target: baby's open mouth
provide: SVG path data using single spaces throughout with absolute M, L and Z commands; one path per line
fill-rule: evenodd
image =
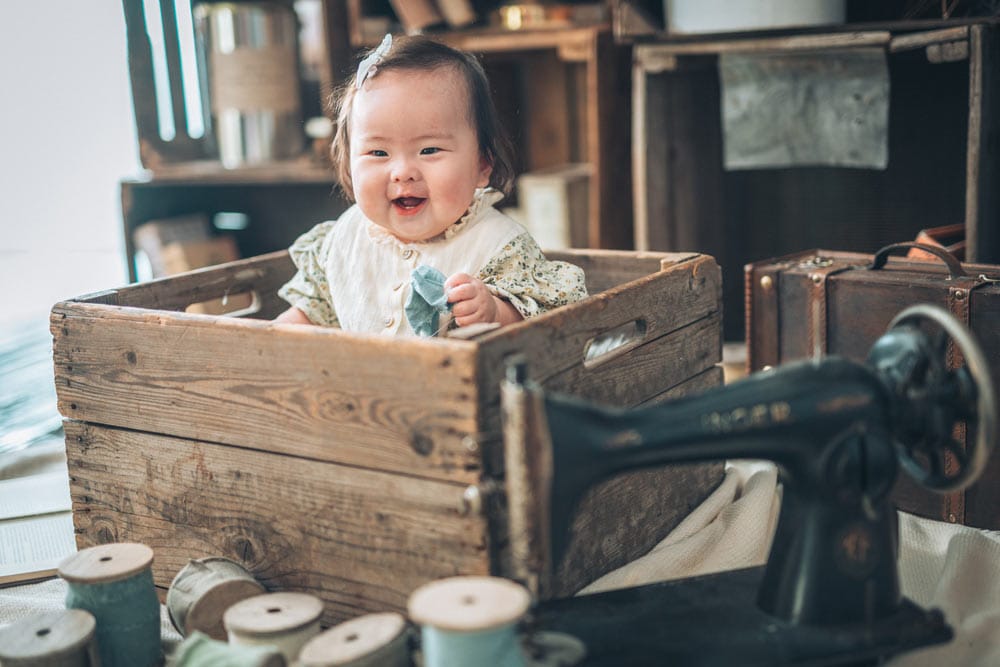
M 417 207 L 425 201 L 425 198 L 413 197 L 401 197 L 393 200 L 394 205 L 398 206 L 405 209 L 412 209 Z

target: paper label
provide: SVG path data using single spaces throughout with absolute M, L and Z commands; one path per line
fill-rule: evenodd
M 254 111 L 273 111 L 277 113 L 288 113 L 297 112 L 300 104 L 298 76 L 294 51 L 286 46 L 272 46 L 261 48 L 238 48 L 228 53 L 213 52 L 209 58 L 211 109 L 214 115 L 223 110 Z

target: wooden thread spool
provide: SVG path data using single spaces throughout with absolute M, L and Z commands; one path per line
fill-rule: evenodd
M 61 562 L 57 572 L 67 583 L 66 607 L 87 610 L 93 615 L 96 623 L 96 641 L 102 667 L 149 667 L 163 663 L 160 627 L 160 607 L 152 577 L 153 551 L 146 545 L 134 543 L 114 543 L 87 548 Z
M 195 631 L 199 631 L 214 639 L 225 641 L 227 636 L 222 620 L 224 612 L 231 606 L 239 601 L 265 593 L 264 587 L 244 568 L 236 562 L 220 557 L 192 559 L 175 576 L 167 593 L 166 604 L 171 622 L 182 636 L 187 636 Z
M 96 622 L 93 615 L 86 611 L 77 609 L 68 609 L 36 615 L 0 629 L 0 665 L 7 667 L 98 667 L 100 663 L 94 638 Z
M 331 628 L 310 640 L 303 648 L 299 655 L 300 667 L 410 667 L 412 663 L 410 652 L 410 632 L 405 618 L 397 613 L 388 612 L 365 615 L 345 622 Z
M 527 589 L 512 581 L 494 577 L 465 576 L 448 578 L 426 584 L 413 592 L 408 602 L 409 615 L 413 621 L 421 625 L 421 641 L 424 667 L 453 667 L 469 665 L 490 665 L 494 667 L 527 667 L 527 661 L 517 636 L 517 623 L 529 607 L 530 597 Z
M 302 593 L 270 593 L 245 599 L 231 606 L 224 614 L 223 620 L 229 643 L 243 645 L 273 645 L 281 652 L 289 663 L 295 662 L 303 646 L 320 632 L 320 619 L 323 609 L 322 602 L 315 596 Z

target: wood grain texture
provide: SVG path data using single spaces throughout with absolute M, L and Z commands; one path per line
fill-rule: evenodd
M 191 558 L 222 555 L 242 565 L 269 590 L 298 591 L 313 593 L 326 602 L 324 622 L 330 624 L 373 610 L 404 610 L 408 593 L 419 584 L 448 575 L 489 573 L 484 518 L 461 513 L 464 485 L 438 482 L 275 454 L 93 425 L 67 420 L 65 424 L 77 539 L 79 548 L 126 539 L 146 543 L 156 554 L 153 566 L 155 584 L 165 588 Z
M 677 341 L 660 338 L 719 311 L 719 270 L 710 257 L 680 256 L 675 265 L 603 291 L 585 300 L 468 342 L 456 340 L 387 339 L 330 329 L 77 302 L 57 303 L 51 319 L 59 410 L 69 418 L 151 432 L 469 483 L 475 482 L 480 459 L 461 442 L 467 436 L 499 432 L 498 389 L 505 356 L 520 350 L 529 355 L 532 377 L 549 388 L 615 404 L 636 404 L 719 361 L 709 320 L 693 333 L 690 347 L 683 333 Z M 220 297 L 227 285 L 252 286 L 287 267 L 285 256 L 276 254 L 176 278 L 176 296 L 171 296 L 172 279 L 117 291 L 118 304 L 182 307 L 190 299 Z M 642 344 L 593 369 L 583 365 L 589 340 L 639 318 L 645 328 Z M 636 276 L 623 255 L 596 253 L 587 269 L 600 285 Z M 639 269 L 661 262 L 667 257 L 653 253 L 640 259 Z M 199 277 L 209 286 L 200 290 Z
M 719 306 L 721 283 L 718 267 L 710 257 L 698 256 L 662 271 L 595 295 L 586 301 L 561 308 L 524 323 L 504 328 L 482 338 L 477 378 L 480 403 L 484 412 L 479 426 L 488 433 L 498 429 L 498 414 L 488 406 L 498 405 L 499 385 L 504 372 L 505 359 L 514 354 L 523 354 L 527 362 L 528 376 L 547 390 L 572 394 L 590 400 L 624 407 L 638 404 L 721 361 L 721 335 Z M 584 363 L 588 343 L 601 335 L 638 320 L 646 330 L 640 344 L 616 356 L 612 352 L 605 363 L 596 365 Z
M 476 431 L 475 410 L 474 343 L 443 340 L 395 339 L 346 333 L 335 329 L 67 302 L 55 306 L 52 317 L 58 406 L 64 416 L 96 423 L 404 473 L 472 483 L 476 478 L 477 458 L 461 446 L 461 435 Z

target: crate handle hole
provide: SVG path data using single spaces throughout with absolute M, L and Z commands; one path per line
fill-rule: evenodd
M 262 305 L 261 300 L 257 291 L 253 290 L 234 294 L 227 292 L 220 297 L 194 303 L 187 306 L 185 312 L 190 313 L 220 315 L 224 315 L 228 317 L 242 317 L 252 315 L 260 312 Z
M 584 349 L 584 367 L 588 369 L 594 369 L 616 358 L 642 344 L 646 336 L 647 324 L 644 319 L 637 319 L 618 326 L 588 340 Z

